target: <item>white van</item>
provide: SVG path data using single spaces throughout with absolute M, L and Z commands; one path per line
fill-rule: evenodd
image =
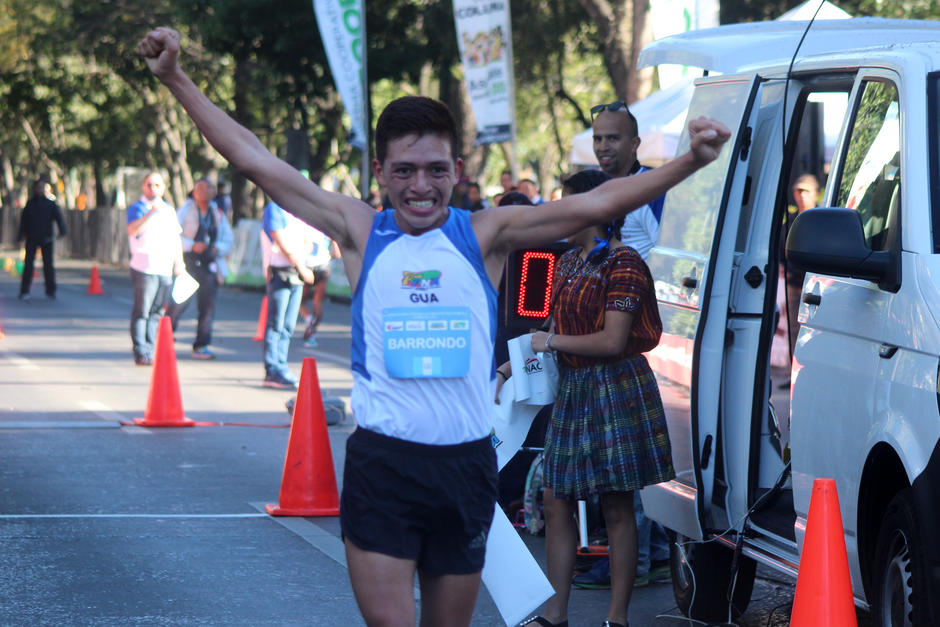
M 856 605 L 871 610 L 876 625 L 940 625 L 940 495 L 940 22 L 860 18 L 812 23 L 774 22 L 725 26 L 657 40 L 641 53 L 640 67 L 668 63 L 704 68 L 706 77 L 696 80 L 688 117 L 707 115 L 722 120 L 734 133 L 718 160 L 667 193 L 659 241 L 649 258 L 665 330 L 661 345 L 650 354 L 667 412 L 677 478 L 642 491 L 645 513 L 676 533 L 672 559 L 675 594 L 681 609 L 697 619 L 724 621 L 743 612 L 749 600 L 757 561 L 796 576 L 813 480 L 823 476 L 836 480 Z M 799 332 L 789 370 L 774 371 L 769 358 L 778 315 L 778 280 L 785 230 L 788 262 L 806 270 L 799 308 Z M 793 180 L 807 171 L 827 180 L 820 205 L 786 224 Z

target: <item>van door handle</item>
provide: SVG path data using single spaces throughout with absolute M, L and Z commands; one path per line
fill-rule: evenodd
M 687 288 L 694 289 L 697 285 L 697 279 L 694 277 L 684 277 L 681 282 L 683 288 Z
M 885 359 L 891 359 L 898 349 L 898 346 L 897 346 L 884 343 L 879 346 L 879 357 Z
M 805 304 L 818 306 L 821 302 L 821 296 L 818 294 L 808 292 L 803 294 L 803 298 L 802 299 Z

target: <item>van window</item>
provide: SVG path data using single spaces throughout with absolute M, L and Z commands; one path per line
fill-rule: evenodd
M 704 280 L 703 270 L 711 251 L 725 184 L 725 178 L 733 156 L 730 142 L 715 162 L 668 190 L 655 254 L 651 255 L 648 261 L 652 274 L 657 280 L 657 297 L 661 305 L 666 302 L 686 307 L 699 308 L 699 290 L 688 286 L 688 279 Z M 739 127 L 752 87 L 749 77 L 745 79 L 730 79 L 696 87 L 687 120 L 702 115 L 720 120 L 730 128 Z M 689 148 L 688 131 L 683 134 L 677 154 Z M 692 337 L 697 321 L 690 320 L 682 334 Z
M 890 214 L 899 209 L 901 176 L 900 165 L 900 139 L 899 102 L 897 88 L 892 83 L 877 81 L 865 81 L 862 86 L 860 101 L 850 133 L 845 156 L 843 169 L 835 205 L 859 211 L 867 242 L 873 250 L 885 250 L 890 246 L 887 236 Z

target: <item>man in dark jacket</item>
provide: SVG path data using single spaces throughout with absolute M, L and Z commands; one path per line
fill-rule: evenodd
M 17 239 L 18 243 L 25 238 L 25 259 L 21 282 L 19 298 L 24 300 L 29 298 L 29 293 L 33 276 L 35 258 L 37 247 L 41 249 L 42 254 L 45 288 L 47 298 L 55 299 L 56 286 L 53 253 L 53 244 L 56 236 L 52 222 L 58 223 L 59 235 L 66 235 L 66 224 L 60 207 L 55 203 L 51 185 L 44 179 L 39 179 L 34 183 L 31 196 L 22 213 Z

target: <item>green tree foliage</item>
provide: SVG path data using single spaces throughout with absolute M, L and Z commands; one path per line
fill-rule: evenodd
M 936 0 L 836 0 L 839 7 L 853 15 L 858 16 L 874 16 L 890 18 L 935 20 L 940 19 L 940 2 Z
M 568 169 L 566 158 L 571 139 L 577 133 L 590 126 L 589 107 L 596 103 L 613 99 L 614 87 L 602 61 L 602 41 L 596 25 L 578 4 L 556 0 L 525 0 L 512 3 L 518 132 L 517 147 L 520 165 L 534 174 L 545 197 Z M 497 177 L 504 168 L 499 166 L 494 173 Z
M 235 175 L 208 145 L 169 94 L 148 72 L 136 53 L 136 44 L 147 30 L 163 23 L 179 27 L 184 37 L 183 66 L 215 102 L 260 136 L 272 151 L 307 169 L 316 180 L 329 172 L 349 184 L 361 157 L 344 142 L 350 124 L 335 87 L 320 39 L 311 0 L 153 0 L 145 5 L 131 0 L 80 2 L 73 0 L 0 0 L 0 202 L 10 206 L 38 174 L 49 173 L 64 183 L 66 205 L 81 188 L 106 205 L 113 195 L 114 173 L 124 166 L 157 168 L 169 173 L 173 202 L 180 202 L 197 175 L 231 176 L 237 209 L 252 216 L 262 201 L 260 192 Z M 450 0 L 391 0 L 366 3 L 367 58 L 371 108 L 378 112 L 390 99 L 405 94 L 422 94 L 443 99 L 453 110 L 462 129 L 460 150 L 469 176 L 493 187 L 503 169 L 513 165 L 541 182 L 543 195 L 568 168 L 566 159 L 572 136 L 589 125 L 589 106 L 617 98 L 625 90 L 623 73 L 611 62 L 613 45 L 622 59 L 635 53 L 636 36 L 623 36 L 628 15 L 645 9 L 642 0 L 634 0 L 616 15 L 618 3 L 595 0 L 515 0 L 511 1 L 518 142 L 514 154 L 508 146 L 474 146 L 474 122 L 463 80 Z M 852 14 L 937 19 L 937 0 L 836 0 L 836 4 Z M 797 4 L 797 0 L 723 0 L 722 22 L 771 19 Z

